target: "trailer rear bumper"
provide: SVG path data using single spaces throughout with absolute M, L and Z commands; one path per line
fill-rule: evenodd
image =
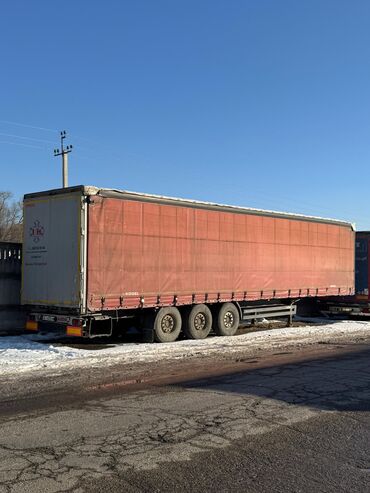
M 71 315 L 51 313 L 41 312 L 31 312 L 28 316 L 25 328 L 27 331 L 36 332 L 42 329 L 52 332 L 57 332 L 68 337 L 74 337 L 93 338 L 98 337 L 111 336 L 113 331 L 113 317 L 101 314 L 97 314 L 85 316 Z
M 33 332 L 37 332 L 41 329 L 47 327 L 47 331 L 58 332 L 63 332 L 66 336 L 81 337 L 87 337 L 86 328 L 87 320 L 81 317 L 44 313 L 30 313 L 27 319 L 25 327 L 26 331 Z

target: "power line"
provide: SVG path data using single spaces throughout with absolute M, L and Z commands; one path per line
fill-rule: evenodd
M 19 146 L 31 148 L 42 149 L 43 151 L 44 147 L 35 145 L 19 143 L 15 142 L 4 141 L 0 141 L 0 144 L 6 144 Z
M 15 134 L 11 134 L 0 132 L 0 135 L 3 136 L 15 138 L 27 140 L 39 142 L 51 143 L 51 144 L 55 143 L 53 141 L 42 139 L 33 138 L 24 136 L 17 135 Z
M 18 126 L 40 130 L 56 133 L 57 133 L 57 130 L 48 128 L 35 126 L 21 123 L 9 121 L 7 120 L 0 120 L 0 123 L 4 123 L 6 124 Z

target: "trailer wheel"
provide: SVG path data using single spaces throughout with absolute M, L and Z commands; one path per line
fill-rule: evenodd
M 186 336 L 190 339 L 202 339 L 206 338 L 209 334 L 211 330 L 212 326 L 212 315 L 210 310 L 207 306 L 203 304 L 198 304 L 200 305 L 195 305 L 185 312 L 184 317 L 184 331 Z
M 217 335 L 222 336 L 231 336 L 235 334 L 239 326 L 240 320 L 240 316 L 237 308 L 234 304 L 230 303 L 225 303 L 217 310 L 214 322 L 214 329 Z
M 155 340 L 158 342 L 173 342 L 177 339 L 179 335 L 181 330 L 182 322 L 181 316 L 179 310 L 175 307 L 162 307 L 158 312 L 155 317 L 154 324 L 154 330 Z

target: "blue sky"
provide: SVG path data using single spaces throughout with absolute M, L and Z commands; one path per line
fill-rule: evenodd
M 127 0 L 87 1 L 12 0 L 3 3 L 0 20 L 1 62 L 0 160 L 2 173 L 0 189 L 12 191 L 17 198 L 27 192 L 59 187 L 61 182 L 60 160 L 53 157 L 53 149 L 58 146 L 58 131 L 66 129 L 74 148 L 70 158 L 70 184 L 89 184 L 263 208 L 298 212 L 346 219 L 356 222 L 358 229 L 370 228 L 369 178 L 370 174 L 370 2 L 362 0 Z

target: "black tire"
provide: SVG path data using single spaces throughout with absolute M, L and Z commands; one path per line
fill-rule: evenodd
M 184 332 L 187 338 L 192 339 L 202 339 L 206 338 L 209 334 L 211 330 L 212 326 L 212 314 L 210 310 L 207 306 L 203 304 L 198 304 L 200 305 L 195 305 L 189 309 L 184 313 Z
M 222 336 L 231 336 L 235 334 L 239 326 L 240 322 L 240 317 L 239 312 L 236 306 L 232 303 L 223 303 L 217 310 L 214 319 L 214 329 L 217 335 Z
M 157 313 L 155 317 L 154 324 L 154 337 L 157 342 L 174 342 L 178 338 L 181 331 L 182 321 L 181 316 L 179 310 L 175 307 L 162 307 Z

